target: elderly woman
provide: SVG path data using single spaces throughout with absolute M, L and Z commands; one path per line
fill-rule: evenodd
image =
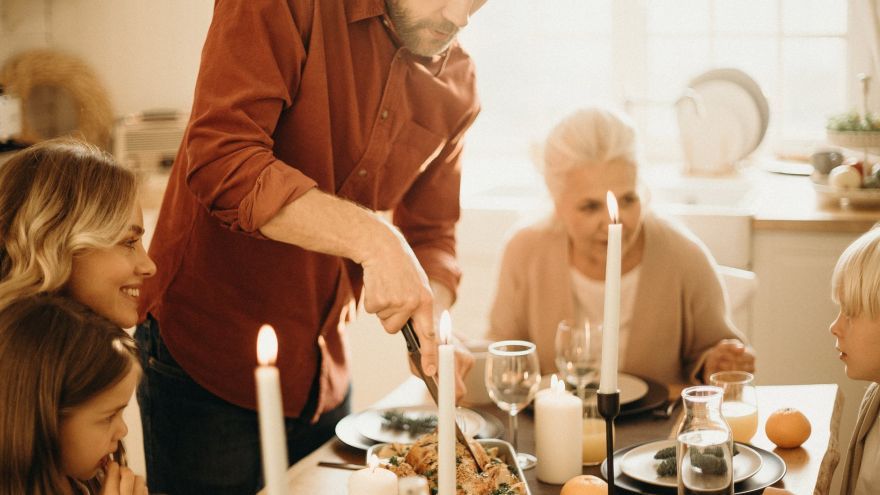
M 668 383 L 693 383 L 707 380 L 714 371 L 733 369 L 751 371 L 754 367 L 754 355 L 728 317 L 726 297 L 710 253 L 694 236 L 643 208 L 637 184 L 639 157 L 636 134 L 628 118 L 613 110 L 595 107 L 577 111 L 560 122 L 546 139 L 543 174 L 554 205 L 554 216 L 516 231 L 505 248 L 497 291 L 490 317 L 489 340 L 522 339 L 536 343 L 542 372 L 555 372 L 555 332 L 561 320 L 599 323 L 603 320 L 604 285 L 609 217 L 605 193 L 612 191 L 618 200 L 623 228 L 621 273 L 620 346 L 620 370 Z

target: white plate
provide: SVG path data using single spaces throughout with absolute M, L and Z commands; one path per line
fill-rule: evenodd
M 734 68 L 720 68 L 710 70 L 702 74 L 691 81 L 690 86 L 694 86 L 699 85 L 705 81 L 718 80 L 724 80 L 739 86 L 748 93 L 753 103 L 759 114 L 759 125 L 757 128 L 756 139 L 752 141 L 752 147 L 745 152 L 748 154 L 759 146 L 765 135 L 769 124 L 769 104 L 765 95 L 759 84 L 750 76 L 742 70 Z
M 635 448 L 626 453 L 621 459 L 621 469 L 623 473 L 634 479 L 654 485 L 668 487 L 677 487 L 677 478 L 673 476 L 665 477 L 657 476 L 656 467 L 661 461 L 654 459 L 654 454 L 661 449 L 676 445 L 674 440 L 668 439 L 648 443 Z M 756 451 L 741 443 L 737 443 L 737 448 L 740 453 L 733 458 L 734 482 L 739 482 L 749 478 L 757 473 L 761 468 L 763 460 Z
M 410 407 L 396 407 L 381 409 L 371 409 L 358 414 L 355 420 L 357 431 L 363 436 L 376 442 L 391 443 L 413 443 L 415 439 L 423 434 L 412 435 L 407 431 L 396 430 L 385 427 L 385 422 L 382 418 L 383 413 L 390 411 L 397 411 L 414 418 L 437 415 L 437 409 L 433 406 L 414 406 Z M 486 425 L 486 421 L 478 412 L 463 408 L 458 408 L 456 414 L 459 426 L 465 435 L 473 436 L 482 431 Z
M 739 69 L 715 69 L 702 74 L 690 82 L 683 96 L 676 103 L 677 117 L 685 158 L 693 172 L 721 173 L 731 170 L 735 163 L 744 158 L 759 146 L 766 132 L 769 116 L 769 107 L 761 89 L 753 79 Z
M 646 395 L 649 389 L 648 384 L 640 378 L 626 373 L 618 373 L 618 387 L 620 390 L 620 404 L 622 405 L 634 402 L 640 399 Z M 545 375 L 542 378 L 539 388 L 541 390 L 549 388 L 551 381 L 551 375 Z M 562 379 L 561 375 L 557 374 L 557 378 Z M 569 389 L 571 385 L 566 384 Z

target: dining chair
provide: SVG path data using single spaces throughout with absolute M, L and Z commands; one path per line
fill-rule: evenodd
M 720 277 L 727 293 L 729 306 L 729 315 L 738 329 L 744 333 L 747 337 L 751 337 L 752 302 L 758 287 L 758 279 L 755 273 L 750 271 L 726 266 L 718 266 L 716 270 Z

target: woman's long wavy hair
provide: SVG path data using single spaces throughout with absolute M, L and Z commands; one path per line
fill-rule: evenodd
M 113 246 L 127 232 L 130 215 L 136 203 L 136 178 L 132 171 L 117 164 L 110 155 L 94 146 L 70 139 L 47 141 L 22 150 L 0 166 L 0 310 L 18 298 L 62 289 L 70 277 L 73 257 L 86 249 Z
M 76 408 L 119 382 L 139 363 L 136 345 L 130 336 L 113 323 L 73 300 L 58 295 L 38 295 L 14 301 L 0 312 L 0 435 L 0 494 L 54 495 L 68 491 L 72 482 L 62 471 L 60 444 L 60 426 L 62 419 Z

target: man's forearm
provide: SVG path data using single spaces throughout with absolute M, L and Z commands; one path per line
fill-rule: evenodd
M 374 213 L 362 207 L 318 190 L 313 189 L 283 208 L 259 230 L 263 235 L 274 240 L 295 245 L 308 250 L 348 258 L 358 263 L 362 263 L 399 234 Z

